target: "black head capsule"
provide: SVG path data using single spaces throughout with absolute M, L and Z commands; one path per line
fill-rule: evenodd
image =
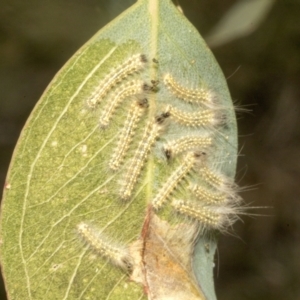
M 152 87 L 152 91 L 155 92 L 156 92 L 160 89 L 158 87 L 159 83 L 159 80 L 151 80 Z
M 164 149 L 164 150 L 167 160 L 170 160 L 172 155 L 172 153 L 171 149 L 167 148 Z
M 159 84 L 159 80 L 151 80 L 152 86 L 155 87 Z
M 158 87 L 159 81 L 157 80 L 151 80 L 151 85 L 146 84 L 148 83 L 143 84 L 143 90 L 146 92 L 154 92 L 154 93 L 158 91 Z
M 123 259 L 122 257 L 122 262 L 124 266 L 124 270 L 127 274 L 131 274 L 133 270 L 133 265 L 130 259 L 129 259 L 125 257 Z
M 143 90 L 146 92 L 157 92 L 158 88 L 157 90 L 157 86 L 153 85 L 149 85 L 145 83 L 144 85 L 143 83 Z
M 143 98 L 143 99 L 138 100 L 137 103 L 140 107 L 144 108 L 148 108 L 149 107 L 149 103 L 147 98 Z
M 203 151 L 196 151 L 193 153 L 196 161 L 196 165 L 198 165 L 198 167 L 202 168 L 205 164 L 207 160 L 207 153 Z
M 151 91 L 151 86 L 147 85 L 149 84 L 144 83 L 143 86 L 143 90 L 146 91 Z
M 194 153 L 194 157 L 197 158 L 205 158 L 207 154 L 205 153 L 207 152 L 201 151 L 197 151 L 195 152 Z
M 146 63 L 148 62 L 146 55 L 143 54 L 140 56 L 141 62 Z
M 170 113 L 168 112 L 163 112 L 163 113 L 157 116 L 156 115 L 155 121 L 156 119 L 156 123 L 161 124 L 169 117 L 170 117 Z

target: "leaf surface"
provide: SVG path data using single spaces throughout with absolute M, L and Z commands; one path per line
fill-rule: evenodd
M 232 179 L 235 173 L 236 147 L 236 130 L 234 113 L 224 77 L 209 50 L 197 32 L 169 0 L 141 0 L 100 31 L 77 52 L 54 78 L 36 106 L 23 130 L 14 154 L 7 179 L 7 188 L 4 193 L 1 220 L 1 257 L 4 276 L 9 299 L 148 299 L 164 299 L 174 290 L 180 299 L 190 291 L 195 299 L 215 299 L 212 276 L 213 258 L 216 245 L 212 234 L 206 235 L 204 230 L 199 233 L 198 227 L 199 223 L 176 214 L 170 204 L 172 197 L 188 197 L 188 183 L 202 182 L 197 173 L 186 171 L 190 176 L 171 188 L 163 208 L 156 210 L 152 208 L 153 201 L 168 182 L 187 160 L 186 153 L 169 161 L 164 150 L 164 145 L 174 139 L 188 135 L 213 136 L 214 144 L 206 153 L 209 157 L 208 164 Z M 171 104 L 189 113 L 195 112 L 201 105 L 187 102 L 173 95 L 164 82 L 166 74 L 170 74 L 186 89 L 202 89 L 212 92 L 222 110 L 226 112 L 226 127 L 188 126 L 172 120 L 158 120 Z M 180 267 L 183 273 L 182 282 L 187 288 L 181 294 L 165 281 L 164 270 L 153 266 L 152 258 L 161 259 L 159 252 L 168 249 L 166 256 L 177 252 L 170 276 Z M 123 160 L 114 172 L 109 166 L 114 153 L 120 148 L 119 142 L 129 126 L 127 120 L 132 120 L 134 102 L 142 111 Z M 121 90 L 129 90 L 126 85 L 139 80 L 145 84 L 141 92 L 122 98 Z M 126 68 L 135 57 L 140 57 L 138 70 L 126 73 Z M 154 273 L 161 272 L 161 290 L 155 289 L 157 282 L 151 278 L 150 268 Z M 138 264 L 138 254 L 143 261 L 142 272 Z M 121 102 L 114 108 L 112 104 L 117 97 Z M 128 253 L 128 262 L 123 259 L 122 252 Z M 100 126 L 107 117 L 109 126 Z M 130 265 L 130 270 L 124 271 L 124 265 Z M 88 235 L 84 228 L 88 228 L 92 233 Z M 158 244 L 161 239 L 169 243 Z M 103 94 L 99 98 L 99 87 Z M 183 237 L 180 243 L 177 236 Z

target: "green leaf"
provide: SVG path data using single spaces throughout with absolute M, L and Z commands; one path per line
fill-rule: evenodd
M 236 126 L 233 108 L 224 77 L 204 41 L 170 0 L 141 0 L 99 32 L 77 52 L 54 78 L 36 106 L 22 132 L 11 163 L 2 205 L 1 226 L 1 258 L 4 277 L 9 299 L 148 299 L 215 299 L 212 274 L 217 231 L 222 231 L 234 221 L 237 197 L 232 187 L 236 163 Z M 123 148 L 124 159 L 115 159 Z M 196 194 L 196 186 L 201 188 Z

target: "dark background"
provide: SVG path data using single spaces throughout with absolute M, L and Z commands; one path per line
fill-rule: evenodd
M 246 190 L 241 194 L 248 206 L 268 206 L 268 208 L 250 211 L 261 216 L 242 216 L 242 221 L 234 225 L 234 232 L 220 238 L 218 252 L 216 258 L 216 289 L 219 300 L 241 300 L 245 299 L 266 300 L 291 300 L 300 299 L 300 138 L 300 0 L 277 0 L 270 11 L 256 31 L 226 44 L 212 49 L 227 79 L 233 100 L 239 105 L 251 111 L 238 114 L 240 154 L 237 172 L 237 182 Z M 4 185 L 6 174 L 14 147 L 25 121 L 45 88 L 55 74 L 80 46 L 90 38 L 96 31 L 122 11 L 128 4 L 135 1 L 115 0 L 0 0 L 0 186 Z M 186 15 L 204 37 L 238 0 L 182 0 L 180 3 Z M 5 299 L 5 293 L 2 287 L 0 299 Z

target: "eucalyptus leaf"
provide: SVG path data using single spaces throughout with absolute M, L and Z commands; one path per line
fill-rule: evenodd
M 207 43 L 212 47 L 220 46 L 236 39 L 247 35 L 251 33 L 257 29 L 266 17 L 271 8 L 275 1 L 273 0 L 241 0 L 234 4 L 229 10 L 212 30 L 206 38 Z
M 217 231 L 224 231 L 235 219 L 237 197 L 232 189 L 235 172 L 237 151 L 236 125 L 233 107 L 224 77 L 210 51 L 195 29 L 170 0 L 141 0 L 100 31 L 77 52 L 54 78 L 36 106 L 22 132 L 10 166 L 2 204 L 1 225 L 1 253 L 2 269 L 9 299 L 210 299 L 215 299 L 212 273 Z

